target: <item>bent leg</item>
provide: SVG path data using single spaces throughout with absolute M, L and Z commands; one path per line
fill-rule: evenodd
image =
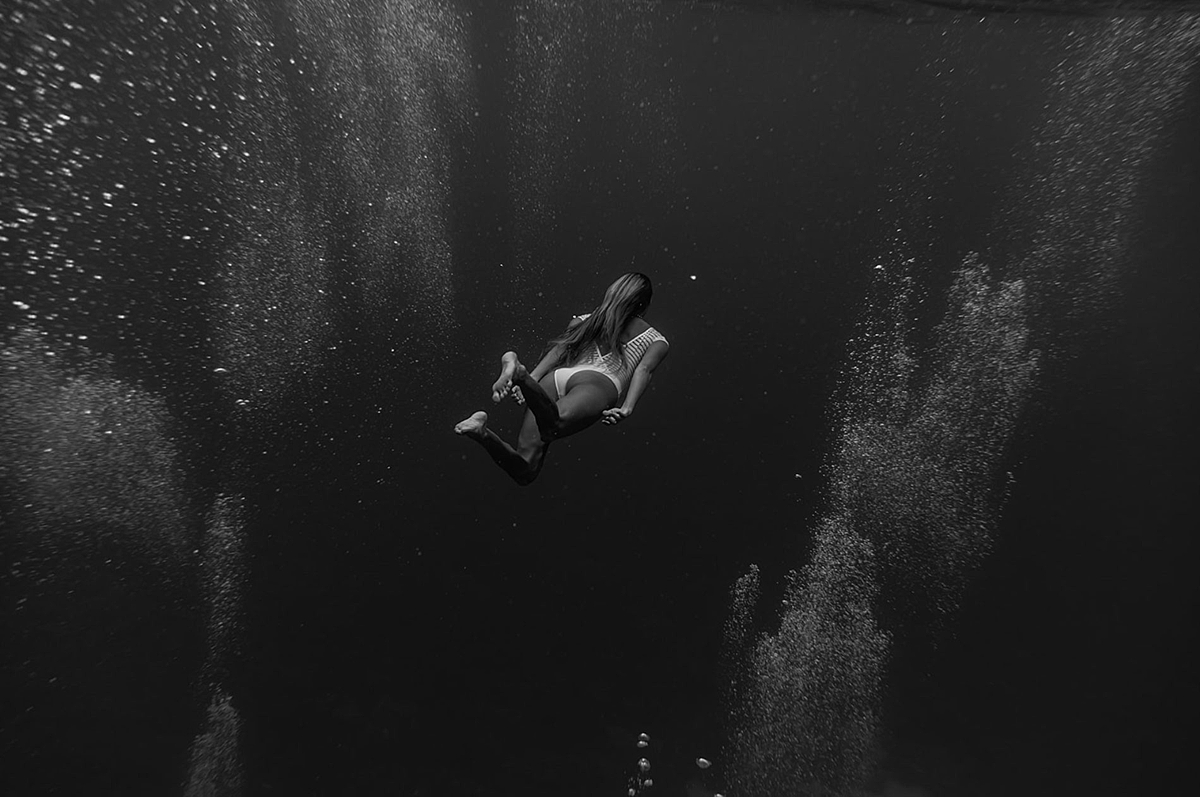
M 543 465 L 549 446 L 549 442 L 543 440 L 536 418 L 532 411 L 527 410 L 524 415 L 522 426 L 518 438 L 516 452 L 526 464 L 526 469 L 523 474 L 524 481 L 520 478 L 514 477 L 520 484 L 525 485 L 529 484 L 538 476 Z
M 557 395 L 552 373 L 544 376 L 539 385 L 525 374 L 513 380 L 520 384 L 528 402 L 516 449 L 487 428 L 487 414 L 479 411 L 458 425 L 455 431 L 480 443 L 497 464 L 519 484 L 528 485 L 536 479 L 544 463 L 550 442 L 583 430 L 601 418 L 604 410 L 614 406 L 619 397 L 611 380 L 598 372 L 582 372 L 574 375 L 566 386 L 566 395 L 555 401 L 550 395 Z
M 526 396 L 526 410 L 518 439 L 517 452 L 528 464 L 527 481 L 517 480 L 523 484 L 528 484 L 536 478 L 544 463 L 550 441 L 541 432 L 541 423 L 532 407 L 528 394 L 535 392 L 548 401 L 557 419 L 557 409 L 551 396 L 557 396 L 553 371 L 543 377 L 540 383 L 526 377 L 527 387 L 518 378 L 517 382 L 522 384 L 522 391 Z
M 526 369 L 518 368 L 513 381 L 520 386 L 527 407 L 536 418 L 538 427 L 543 430 L 542 438 L 548 441 L 554 438 L 552 431 L 557 428 L 560 422 L 558 407 L 555 399 L 559 398 L 554 382 L 553 371 L 543 377 L 540 382 L 533 380 Z
M 522 486 L 532 483 L 540 471 L 544 456 L 546 445 L 542 444 L 535 452 L 525 452 L 514 448 L 489 429 L 478 440 L 496 463 L 515 481 Z M 529 424 L 536 428 L 536 423 L 531 413 L 527 413 Z
M 536 422 L 531 413 L 527 412 L 522 432 L 523 439 L 529 434 L 538 439 L 538 447 L 530 451 L 523 443 L 521 452 L 512 447 L 487 427 L 487 413 L 478 412 L 460 423 L 454 428 L 456 433 L 474 440 L 480 444 L 503 470 L 519 484 L 528 485 L 536 478 L 542 463 L 546 446 L 540 442 L 537 432 Z

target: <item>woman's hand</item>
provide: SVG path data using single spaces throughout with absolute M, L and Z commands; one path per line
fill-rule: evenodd
M 605 410 L 602 414 L 601 422 L 607 425 L 616 425 L 632 414 L 632 409 L 626 409 L 622 407 Z

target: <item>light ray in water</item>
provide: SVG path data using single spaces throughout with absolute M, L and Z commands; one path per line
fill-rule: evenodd
M 454 326 L 451 272 L 454 259 L 449 224 L 455 139 L 470 133 L 475 107 L 474 71 L 466 48 L 467 20 L 446 4 L 427 0 L 390 0 L 381 4 L 365 4 L 344 0 L 307 0 L 296 4 L 288 24 L 294 25 L 302 68 L 318 74 L 313 91 L 312 132 L 321 143 L 322 157 L 312 167 L 329 189 L 330 214 L 352 214 L 357 223 L 350 242 L 359 263 L 353 293 L 374 313 L 404 309 L 413 312 L 414 320 L 438 327 Z
M 274 33 L 251 5 L 234 3 L 227 8 L 232 46 L 230 143 L 213 150 L 211 167 L 221 180 L 230 220 L 224 235 L 213 308 L 219 384 L 238 417 L 270 418 L 281 404 L 327 363 L 333 340 L 333 294 L 328 257 L 331 235 L 326 211 L 305 199 L 299 158 L 298 125 L 287 97 L 285 82 L 274 57 Z
M 516 228 L 513 235 L 521 271 L 517 280 L 536 279 L 557 219 L 555 207 L 566 195 L 563 186 L 593 185 L 600 175 L 572 173 L 583 143 L 599 123 L 616 135 L 607 144 L 621 150 L 614 170 L 639 186 L 639 192 L 669 205 L 676 197 L 668 190 L 677 159 L 677 91 L 655 35 L 655 24 L 669 19 L 674 12 L 669 8 L 619 3 L 578 3 L 567 0 L 521 0 L 514 8 L 516 27 L 514 46 L 517 65 L 509 85 L 512 147 L 511 190 Z M 601 100 L 582 90 L 593 70 L 607 76 Z M 605 250 L 601 241 L 579 254 L 602 262 Z

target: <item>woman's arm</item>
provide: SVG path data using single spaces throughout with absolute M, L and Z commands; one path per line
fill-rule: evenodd
M 668 344 L 664 341 L 659 340 L 651 344 L 641 360 L 634 370 L 630 385 L 624 401 L 619 409 L 625 417 L 632 413 L 636 404 L 651 381 L 653 371 L 666 357 L 669 350 Z
M 563 353 L 563 346 L 557 345 L 547 353 L 530 373 L 530 378 L 536 381 L 540 381 L 542 377 L 552 370 L 559 361 Z
M 535 381 L 539 381 L 558 364 L 563 354 L 563 347 L 559 345 L 554 347 L 547 353 L 530 373 L 530 377 Z M 568 330 L 581 323 L 584 319 L 578 316 L 574 316 L 568 326 Z

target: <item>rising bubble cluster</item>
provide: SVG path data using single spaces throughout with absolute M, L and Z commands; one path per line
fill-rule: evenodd
M 1036 355 L 1028 349 L 1021 284 L 993 282 L 974 256 L 966 262 L 951 290 L 949 307 L 923 370 L 908 349 L 906 329 L 904 278 L 882 288 L 885 306 L 873 308 L 853 360 L 839 437 L 831 467 L 831 510 L 817 525 L 811 562 L 791 578 L 779 631 L 751 642 L 746 638 L 758 579 L 754 570 L 734 586 L 734 608 L 727 632 L 727 649 L 744 651 L 732 707 L 731 762 L 734 784 L 751 794 L 846 792 L 858 787 L 870 773 L 879 723 L 879 694 L 892 631 L 881 628 L 882 617 L 893 630 L 931 612 L 935 617 L 954 609 L 967 575 L 986 550 L 994 523 L 994 482 L 1004 449 L 1036 374 Z M 885 269 L 878 279 L 892 280 Z
M 1119 20 L 1080 42 L 1057 70 L 1046 123 L 1035 138 L 1036 168 L 1005 222 L 1010 236 L 1033 238 L 1033 246 L 995 277 L 977 254 L 966 257 L 949 292 L 946 312 L 927 347 L 918 352 L 914 332 L 912 260 L 898 256 L 875 267 L 874 299 L 844 371 L 845 395 L 837 411 L 839 431 L 829 469 L 830 510 L 817 524 L 811 561 L 789 584 L 779 631 L 754 639 L 750 631 L 759 578 L 756 568 L 735 584 L 725 646 L 735 673 L 729 699 L 731 781 L 747 794 L 852 793 L 870 772 L 879 723 L 879 694 L 891 635 L 925 624 L 936 627 L 955 611 L 970 575 L 989 549 L 1004 491 L 1004 455 L 1039 374 L 1041 357 L 1031 344 L 1032 317 L 1061 322 L 1048 308 L 1072 309 L 1072 321 L 1106 303 L 1115 288 L 1138 176 L 1191 68 L 1198 37 L 1195 18 Z
M 1162 14 L 1155 16 L 1117 18 L 1099 23 L 1084 35 L 1074 35 L 1064 44 L 1065 53 L 1049 88 L 1045 118 L 1026 157 L 1025 173 L 1017 182 L 998 231 L 1026 245 L 1013 253 L 1014 273 L 1036 286 L 1034 298 L 1040 322 L 1061 335 L 1094 327 L 1100 313 L 1112 305 L 1120 288 L 1119 275 L 1128 265 L 1128 241 L 1136 221 L 1137 197 L 1145 164 L 1156 149 L 1193 72 L 1200 45 L 1200 16 Z
M 243 777 L 238 746 L 242 721 L 228 694 L 218 693 L 213 696 L 207 709 L 206 730 L 194 740 L 191 750 L 189 774 L 184 793 L 185 797 L 237 797 L 243 793 Z
M 46 546 L 61 553 L 76 547 L 91 548 L 78 538 L 92 534 L 117 535 L 125 545 L 157 562 L 182 558 L 187 548 L 186 502 L 178 453 L 170 437 L 169 413 L 163 399 L 116 376 L 111 360 L 96 355 L 85 347 L 56 345 L 34 329 L 23 329 L 0 347 L 0 468 L 0 481 L 9 500 L 10 514 L 3 520 L 4 535 L 17 535 L 34 548 Z
M 244 499 L 237 495 L 220 495 L 216 499 L 208 517 L 202 551 L 201 576 L 209 615 L 207 624 L 208 648 L 204 671 L 210 682 L 218 683 L 228 676 L 230 657 L 237 651 L 243 593 L 246 576 L 246 554 Z
M 857 786 L 867 773 L 878 720 L 877 696 L 888 639 L 876 626 L 871 607 L 875 595 L 870 544 L 837 519 L 829 519 L 820 530 L 814 560 L 792 579 L 787 592 L 787 604 L 778 633 L 765 635 L 744 651 L 734 690 L 736 702 L 731 705 L 729 742 L 726 756 L 731 790 L 748 794 L 813 794 L 823 787 L 838 790 Z M 754 573 L 735 588 L 735 604 L 751 594 L 758 577 Z
M 0 252 L 4 265 L 0 318 L 12 326 L 35 326 L 62 338 L 81 340 L 103 352 L 121 348 L 141 366 L 162 367 L 161 351 L 199 348 L 200 334 L 193 324 L 205 283 L 200 266 L 206 246 L 220 234 L 223 212 L 218 194 L 206 181 L 208 152 L 230 146 L 219 134 L 223 95 L 215 76 L 222 61 L 212 40 L 204 35 L 212 23 L 207 6 L 163 8 L 137 0 L 112 7 L 36 2 L 7 3 L 0 18 L 0 96 L 4 96 L 5 132 L 0 138 L 0 168 L 6 188 L 0 196 Z M 164 47 L 164 41 L 175 41 L 182 30 L 197 38 L 187 47 Z
M 207 643 L 201 686 L 210 699 L 204 728 L 193 742 L 186 796 L 239 795 L 242 775 L 239 756 L 240 716 L 226 687 L 234 657 L 238 648 L 246 570 L 244 499 L 237 495 L 220 495 L 216 499 L 208 517 L 202 551 L 201 574 L 208 614 L 206 626 Z
M 1038 354 L 1030 349 L 1025 287 L 1021 281 L 1000 282 L 991 277 L 976 255 L 969 255 L 950 290 L 948 309 L 934 336 L 934 344 L 921 363 L 910 353 L 911 330 L 905 327 L 911 304 L 907 277 L 878 272 L 888 306 L 875 309 L 853 355 L 855 369 L 848 394 L 831 486 L 840 513 L 875 547 L 890 627 L 898 628 L 913 621 L 932 623 L 954 611 L 968 574 L 988 551 L 998 505 L 996 489 L 1005 450 L 1037 376 Z

